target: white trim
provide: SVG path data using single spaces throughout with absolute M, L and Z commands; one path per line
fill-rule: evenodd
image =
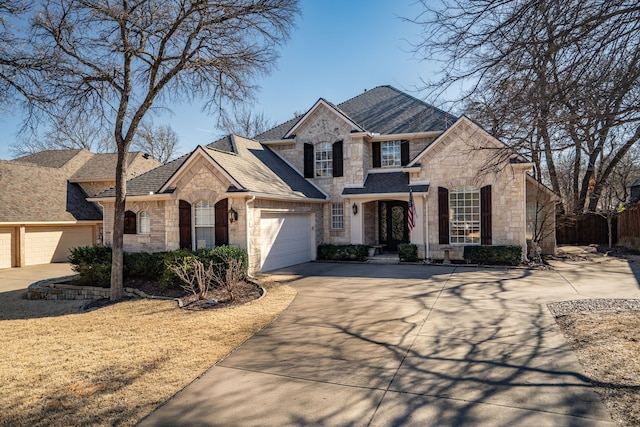
M 0 227 L 32 226 L 63 226 L 86 225 L 98 225 L 103 223 L 103 220 L 82 220 L 80 221 L 49 221 L 45 222 L 37 221 L 15 222 L 0 222 Z
M 126 195 L 125 200 L 129 202 L 144 201 L 163 201 L 175 199 L 174 193 L 167 193 L 159 194 L 155 193 L 149 195 L 127 196 Z M 112 197 L 90 197 L 86 198 L 87 201 L 99 203 L 102 202 L 115 202 L 115 196 Z
M 341 118 L 344 123 L 353 128 L 359 130 L 363 130 L 358 124 L 353 121 L 341 111 L 326 101 L 321 97 L 292 127 L 284 136 L 285 139 L 294 135 L 296 130 L 305 122 L 307 118 L 311 115 L 319 108 L 323 106 L 335 112 L 338 117 Z
M 427 131 L 425 132 L 408 133 L 390 134 L 376 134 L 368 133 L 369 139 L 367 139 L 371 142 L 381 142 L 391 140 L 408 140 L 420 138 L 424 138 L 437 137 L 441 135 L 444 131 Z

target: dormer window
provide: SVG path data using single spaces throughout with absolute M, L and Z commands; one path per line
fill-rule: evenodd
M 374 141 L 372 144 L 372 153 L 373 157 L 372 162 L 374 168 L 396 168 L 407 165 L 410 160 L 409 140 L 393 140 L 391 141 Z

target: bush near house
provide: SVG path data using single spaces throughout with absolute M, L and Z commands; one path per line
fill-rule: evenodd
M 167 267 L 178 262 L 189 262 L 195 260 L 199 260 L 206 263 L 210 262 L 214 264 L 216 272 L 223 272 L 229 269 L 230 260 L 235 259 L 240 261 L 245 279 L 248 268 L 248 258 L 245 249 L 228 246 L 219 246 L 213 249 L 192 251 L 182 249 L 168 252 L 146 253 L 124 253 L 124 278 L 140 278 L 158 281 L 161 287 L 179 289 L 183 282 Z M 110 287 L 111 259 L 111 246 L 87 246 L 72 249 L 69 259 L 73 269 L 79 276 L 73 280 L 75 285 L 85 286 Z
M 408 243 L 403 243 L 397 245 L 400 261 L 411 262 L 418 261 L 418 252 L 417 245 Z
M 317 256 L 318 260 L 365 261 L 368 257 L 368 246 L 364 245 L 344 245 L 320 244 L 317 249 Z
M 519 265 L 522 259 L 522 247 L 509 245 L 501 246 L 480 245 L 480 246 L 475 245 L 473 246 L 465 246 L 463 255 L 464 259 L 468 262 L 480 264 L 505 265 Z

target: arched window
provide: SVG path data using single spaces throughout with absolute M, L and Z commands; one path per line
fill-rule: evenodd
M 137 226 L 137 222 L 136 215 L 133 211 L 127 210 L 126 212 L 125 210 L 124 227 L 124 234 L 136 234 Z
M 215 245 L 215 207 L 214 203 L 207 200 L 202 200 L 196 203 L 194 211 L 195 226 L 196 248 L 201 249 L 205 248 L 212 249 Z
M 331 177 L 333 169 L 333 148 L 331 143 L 327 142 L 318 143 L 315 147 L 315 173 L 316 177 Z
M 138 214 L 138 230 L 139 234 L 150 234 L 150 215 L 148 211 L 140 211 Z

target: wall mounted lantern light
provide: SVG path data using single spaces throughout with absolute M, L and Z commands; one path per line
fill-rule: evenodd
M 229 222 L 232 223 L 238 220 L 238 212 L 232 207 L 231 207 L 228 212 Z
M 355 202 L 352 206 L 352 210 L 354 215 L 357 215 L 358 211 L 358 207 L 356 203 Z

